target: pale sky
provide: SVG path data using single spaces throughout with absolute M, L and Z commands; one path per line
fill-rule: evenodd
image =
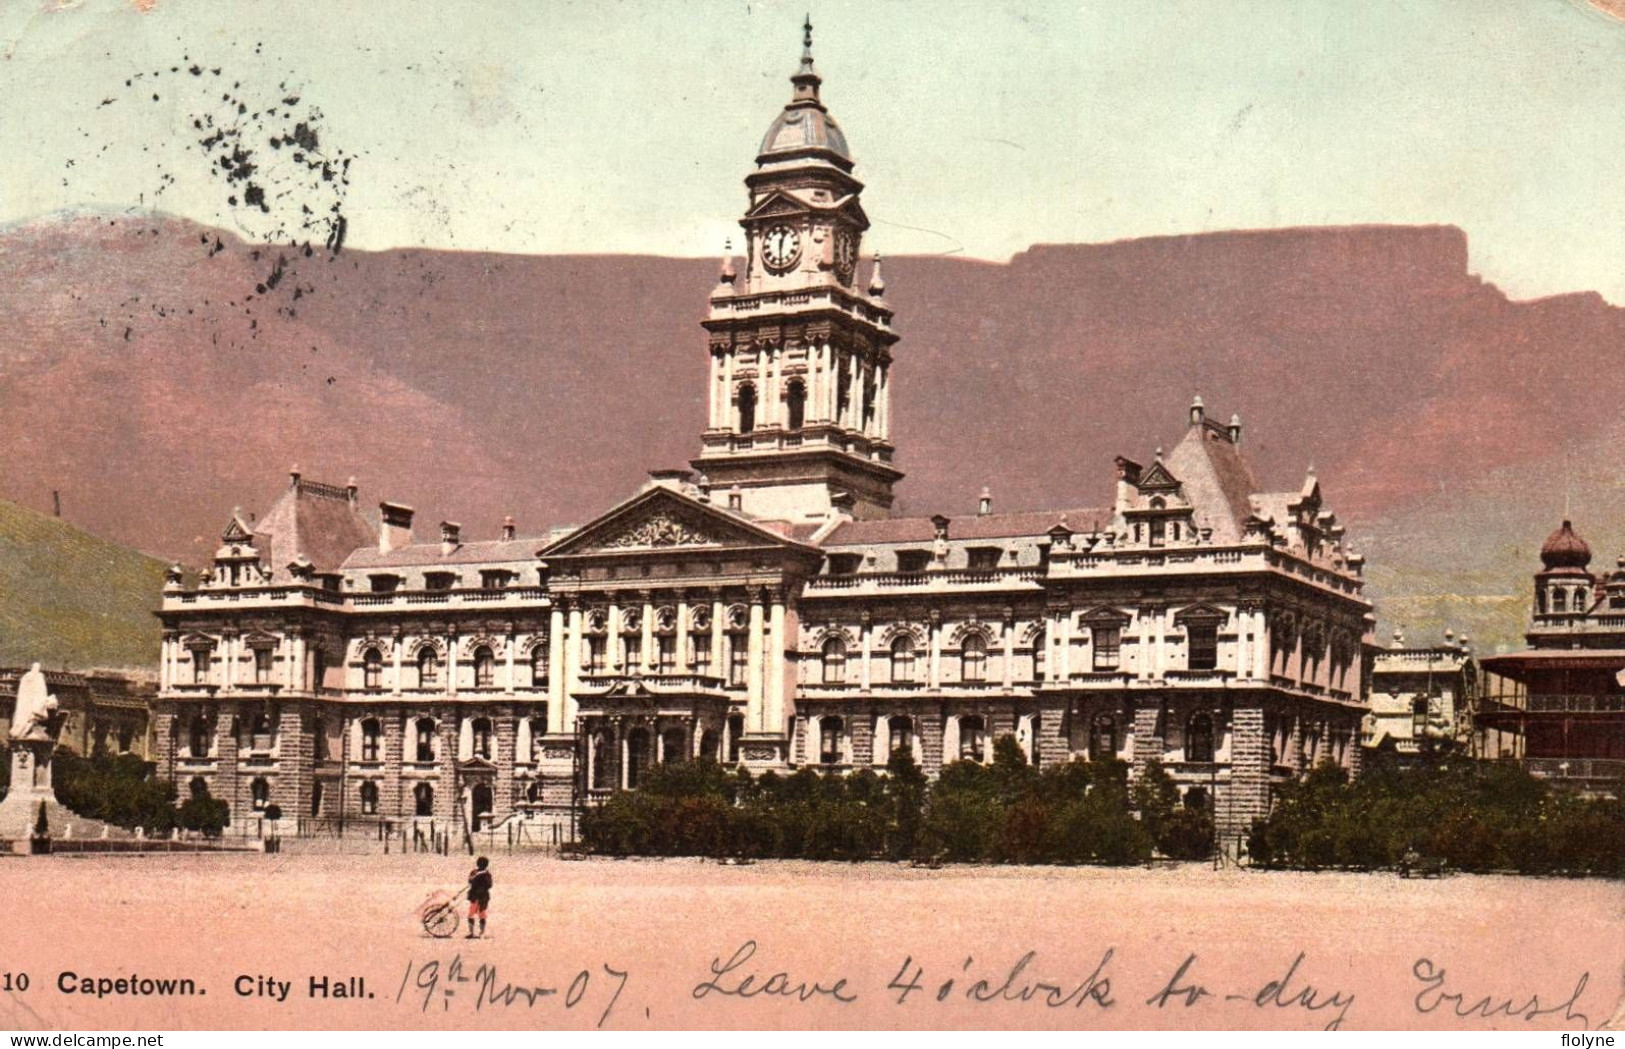
M 1035 242 L 1091 242 L 1218 229 L 1361 223 L 1456 223 L 1469 233 L 1473 268 L 1518 298 L 1589 288 L 1625 304 L 1625 26 L 1576 0 L 1214 0 L 1205 3 L 798 0 L 343 2 L 179 0 L 0 0 L 1 224 L 81 206 L 117 210 L 145 205 L 252 234 L 264 233 L 264 216 L 227 203 L 228 186 L 195 143 L 193 119 L 220 106 L 224 80 L 253 108 L 291 92 L 320 113 L 321 150 L 355 158 L 342 206 L 352 247 L 415 245 L 525 253 L 630 252 L 691 256 L 717 254 L 743 207 L 742 182 L 766 126 L 789 96 L 803 13 L 810 9 L 825 99 L 851 141 L 880 250 L 1003 259 Z

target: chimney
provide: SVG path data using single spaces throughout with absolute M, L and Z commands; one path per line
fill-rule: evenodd
M 379 505 L 380 515 L 379 552 L 386 554 L 396 549 L 409 545 L 412 541 L 412 522 L 414 510 L 408 506 L 382 501 Z
M 510 515 L 504 517 L 501 534 L 504 540 L 514 540 L 516 533 L 515 519 Z
M 1239 447 L 1241 443 L 1242 427 L 1241 421 L 1238 413 L 1233 413 L 1228 428 L 1228 435 L 1232 444 Z
M 1132 507 L 1138 495 L 1137 485 L 1141 475 L 1141 465 L 1131 460 L 1120 456 L 1115 459 L 1116 475 L 1116 496 L 1115 509 L 1119 514 Z
M 358 501 L 358 487 L 355 476 L 351 476 L 347 482 L 346 489 L 346 493 L 348 501 L 352 506 L 356 505 Z
M 992 496 L 989 488 L 985 486 L 981 490 L 979 498 L 978 509 L 978 516 L 986 516 L 990 514 L 992 509 Z
M 295 464 L 289 468 L 290 482 L 290 487 L 297 489 L 301 478 L 301 471 L 299 465 Z
M 460 524 L 448 521 L 442 521 L 440 525 L 442 557 L 448 556 L 460 546 Z
M 1199 395 L 1194 397 L 1189 411 L 1190 426 L 1195 427 L 1201 426 L 1204 420 L 1205 414 L 1205 408 L 1201 397 Z

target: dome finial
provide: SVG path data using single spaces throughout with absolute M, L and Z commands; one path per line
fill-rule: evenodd
M 810 68 L 813 62 L 812 49 L 812 25 L 809 12 L 806 16 L 803 27 L 804 33 L 802 63 L 804 68 Z
M 881 253 L 877 250 L 873 255 L 873 263 L 868 291 L 871 296 L 879 298 L 884 296 L 885 284 L 881 269 Z
M 809 13 L 804 21 L 803 50 L 798 69 L 795 75 L 791 78 L 795 88 L 793 101 L 806 102 L 816 102 L 819 96 L 818 91 L 821 80 L 816 71 L 812 51 L 812 26 Z

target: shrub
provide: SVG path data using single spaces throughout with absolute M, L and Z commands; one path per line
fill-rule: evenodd
M 225 801 L 203 795 L 191 798 L 181 805 L 177 815 L 179 825 L 185 829 L 200 832 L 207 838 L 218 838 L 230 820 L 229 806 Z

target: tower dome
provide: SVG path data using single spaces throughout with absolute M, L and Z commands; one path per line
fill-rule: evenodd
M 1559 528 L 1548 537 L 1541 548 L 1540 557 L 1547 570 L 1573 569 L 1584 570 L 1588 565 L 1592 554 L 1587 543 L 1575 533 L 1569 520 L 1564 520 Z
M 811 49 L 811 20 L 804 25 L 804 49 L 798 70 L 791 80 L 794 87 L 793 98 L 776 117 L 764 136 L 759 150 L 758 163 L 765 164 L 806 155 L 830 155 L 848 171 L 852 164 L 852 157 L 843 132 L 819 99 L 820 78 L 815 69 Z

